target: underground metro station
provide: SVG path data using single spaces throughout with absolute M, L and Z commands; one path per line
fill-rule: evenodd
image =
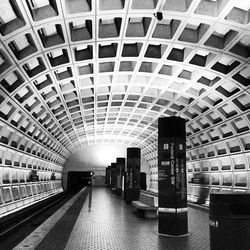
M 38 249 L 141 250 L 210 250 L 250 249 L 250 34 L 250 0 L 0 0 L 0 249 Z

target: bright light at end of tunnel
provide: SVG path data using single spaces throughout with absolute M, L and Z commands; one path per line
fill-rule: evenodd
M 126 149 L 124 148 L 119 145 L 111 145 L 107 144 L 109 145 L 98 145 L 97 149 L 96 147 L 95 157 L 98 165 L 104 165 L 108 166 L 109 165 L 113 162 L 116 162 L 116 158 L 121 157 L 125 157 L 126 155 Z

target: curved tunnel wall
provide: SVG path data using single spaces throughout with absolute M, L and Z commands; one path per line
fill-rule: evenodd
M 196 132 L 189 132 L 190 125 L 187 128 L 187 165 L 189 193 L 189 198 L 195 201 L 199 195 L 201 185 L 206 191 L 208 199 L 208 191 L 214 191 L 218 190 L 225 191 L 239 191 L 244 192 L 250 189 L 250 178 L 249 174 L 250 162 L 250 142 L 249 125 L 247 122 L 241 123 L 241 129 L 234 126 L 237 122 L 249 119 L 249 115 L 244 116 L 240 115 L 233 118 L 224 120 L 215 124 L 208 123 L 207 128 L 203 130 L 201 126 L 196 126 Z M 151 167 L 151 189 L 157 191 L 158 180 L 157 165 L 157 143 L 155 142 L 146 149 L 144 150 Z

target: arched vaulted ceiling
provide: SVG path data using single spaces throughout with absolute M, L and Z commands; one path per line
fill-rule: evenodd
M 77 0 L 1 0 L 0 5 L 0 119 L 1 143 L 18 149 L 27 148 L 39 156 L 48 155 L 48 159 L 60 165 L 75 151 L 83 145 L 108 142 L 141 147 L 148 160 L 154 162 L 157 156 L 157 119 L 162 116 L 181 116 L 187 120 L 187 144 L 189 157 L 192 159 L 202 154 L 202 145 L 213 146 L 215 141 L 220 140 L 231 150 L 238 144 L 249 147 L 250 107 L 250 2 L 233 0 Z

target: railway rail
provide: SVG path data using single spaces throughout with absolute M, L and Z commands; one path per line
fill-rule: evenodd
M 76 192 L 62 192 L 23 209 L 12 214 L 6 216 L 0 219 L 0 250 L 8 250 L 13 248 L 33 231 L 49 217 L 58 209 L 70 199 Z

